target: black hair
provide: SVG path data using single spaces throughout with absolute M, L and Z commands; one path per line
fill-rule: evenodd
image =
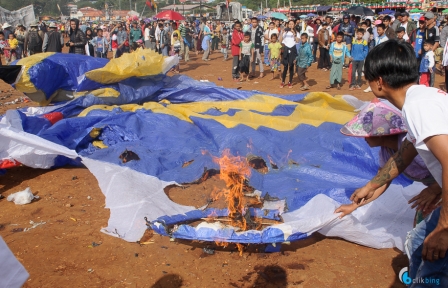
M 244 38 L 246 36 L 251 37 L 251 32 L 245 32 L 244 34 Z
M 337 36 L 341 36 L 344 37 L 344 33 L 343 32 L 339 32 L 335 35 Z
M 14 37 L 12 38 L 16 38 L 15 34 L 14 33 L 10 33 L 8 37 L 12 35 Z M 425 43 L 428 42 L 427 40 Z
M 139 48 L 138 44 L 134 42 L 134 43 L 131 44 L 131 48 L 134 52 L 135 51 Z
M 4 32 L 2 31 L 0 31 L 0 35 L 3 35 L 4 37 Z
M 161 28 L 162 27 L 163 29 L 163 23 L 158 23 L 158 27 Z
M 273 33 L 275 34 L 272 34 L 270 38 L 272 39 L 274 37 L 278 39 L 278 37 L 277 33 Z
M 360 25 L 360 26 L 364 25 L 368 26 L 369 25 L 365 22 L 361 22 Z
M 366 19 L 365 22 L 368 26 L 371 26 L 372 22 L 370 19 Z
M 103 29 L 99 28 L 97 28 L 97 34 L 99 31 L 103 31 Z
M 258 18 L 257 17 L 253 17 L 252 16 L 251 21 L 254 20 L 256 20 L 258 23 Z
M 382 28 L 384 31 L 386 28 L 386 26 L 382 23 L 375 26 L 378 28 Z
M 384 83 L 394 89 L 398 89 L 410 84 L 416 83 L 419 77 L 419 67 L 414 48 L 409 43 L 399 42 L 396 40 L 388 40 L 375 47 L 369 52 L 365 61 L 364 73 L 367 81 L 373 81 L 377 80 L 381 77 Z
M 274 25 L 276 24 L 272 21 L 268 24 L 271 25 L 271 24 Z
M 308 34 L 307 33 L 303 33 L 302 32 L 301 37 L 305 37 L 308 38 Z
M 365 32 L 366 31 L 362 28 L 358 28 L 360 29 L 357 29 L 356 33 L 360 33 L 364 34 Z
M 383 19 L 383 21 L 389 21 L 390 22 L 391 21 L 391 17 L 388 15 L 386 15 Z
M 433 45 L 436 43 L 432 40 L 426 40 L 423 44 Z
M 241 25 L 243 24 L 239 21 L 234 22 L 234 25 L 238 25 L 237 24 Z

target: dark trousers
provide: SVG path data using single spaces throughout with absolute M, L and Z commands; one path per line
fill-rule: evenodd
M 286 75 L 289 69 L 289 83 L 292 83 L 292 81 L 294 73 L 294 64 L 287 64 L 289 65 L 284 65 L 282 73 L 282 82 L 284 83 L 286 79 Z
M 236 79 L 240 78 L 240 69 L 239 65 L 240 61 L 239 60 L 239 56 L 233 56 L 232 69 L 232 76 L 235 80 Z
M 219 38 L 216 36 L 212 38 L 212 42 L 211 49 L 212 51 L 220 49 L 219 48 Z
M 362 76 L 362 69 L 364 64 L 364 60 L 360 61 L 352 61 L 352 73 L 351 82 L 351 86 L 361 86 Z M 356 75 L 356 74 L 358 74 L 357 78 Z
M 447 92 L 448 90 L 448 67 L 443 67 L 445 70 L 445 88 Z
M 96 51 L 96 57 L 99 58 L 107 58 L 107 53 L 99 52 L 101 51 Z
M 313 49 L 312 53 L 313 51 L 314 62 L 316 62 L 317 58 L 317 52 L 318 46 L 318 42 L 313 42 Z
M 320 56 L 319 59 L 318 65 L 318 69 L 322 69 L 324 68 L 328 69 L 330 67 L 330 63 L 329 50 L 325 48 L 321 47 L 319 47 Z

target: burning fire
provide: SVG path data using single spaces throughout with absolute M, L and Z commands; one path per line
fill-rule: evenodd
M 232 226 L 240 228 L 243 231 L 255 228 L 254 226 L 260 226 L 250 219 L 250 214 L 244 195 L 245 181 L 251 175 L 251 170 L 246 158 L 238 156 L 231 156 L 229 149 L 225 149 L 221 158 L 214 157 L 214 161 L 220 165 L 220 179 L 226 183 L 226 188 L 222 191 L 214 191 L 214 199 L 224 196 L 228 205 L 229 217 Z M 243 249 L 243 245 L 237 244 L 238 249 L 242 256 Z

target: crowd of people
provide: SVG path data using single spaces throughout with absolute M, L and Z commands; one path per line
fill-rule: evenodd
M 444 67 L 448 67 L 448 56 L 444 57 L 444 49 L 448 36 L 448 27 L 445 22 L 437 23 L 437 17 L 430 11 L 421 16 L 417 24 L 410 19 L 407 11 L 393 15 L 381 15 L 377 18 L 346 15 L 334 20 L 331 16 L 283 21 L 276 19 L 259 20 L 255 18 L 229 23 L 204 19 L 177 21 L 155 20 L 150 22 L 138 21 L 92 24 L 73 19 L 64 23 L 51 23 L 47 26 L 44 22 L 34 23 L 27 29 L 21 24 L 14 29 L 7 23 L 2 25 L 3 30 L 0 34 L 0 47 L 7 64 L 17 59 L 42 52 L 61 52 L 65 44 L 69 49 L 69 53 L 88 55 L 95 57 L 107 58 L 110 51 L 113 59 L 139 49 L 151 49 L 165 56 L 176 55 L 185 62 L 190 61 L 190 53 L 202 54 L 202 61 L 209 61 L 211 53 L 221 53 L 225 62 L 232 55 L 232 78 L 237 82 L 248 81 L 256 76 L 256 70 L 258 65 L 258 78 L 264 78 L 266 69 L 271 73 L 271 79 L 281 78 L 280 87 L 288 86 L 290 89 L 296 81 L 301 84 L 300 90 L 309 90 L 306 73 L 314 62 L 321 71 L 329 71 L 328 84 L 327 89 L 335 88 L 341 89 L 343 74 L 343 69 L 351 68 L 348 79 L 349 90 L 362 89 L 362 78 L 365 60 L 369 51 L 374 47 L 390 39 L 411 43 L 419 63 L 420 83 L 427 86 L 434 86 L 435 73 L 446 75 Z M 179 74 L 179 67 L 175 67 L 174 72 Z M 370 86 L 363 91 L 371 92 Z M 293 80 L 296 75 L 299 81 Z

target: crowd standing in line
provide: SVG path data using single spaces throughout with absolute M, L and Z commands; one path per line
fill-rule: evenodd
M 409 18 L 408 12 L 398 12 L 394 15 L 381 15 L 375 20 L 371 17 L 362 18 L 354 15 L 343 15 L 341 19 L 334 19 L 330 16 L 284 21 L 277 19 L 259 20 L 255 17 L 241 22 L 236 20 L 232 23 L 202 19 L 175 22 L 165 20 L 120 22 L 116 23 L 91 24 L 73 18 L 65 24 L 52 22 L 48 27 L 43 20 L 32 24 L 27 28 L 18 24 L 15 30 L 7 23 L 3 24 L 0 36 L 0 47 L 7 65 L 16 59 L 43 52 L 61 52 L 64 45 L 69 48 L 69 53 L 88 55 L 94 57 L 107 58 L 108 51 L 112 51 L 112 57 L 117 58 L 126 53 L 140 49 L 151 49 L 165 56 L 176 55 L 186 62 L 190 61 L 190 52 L 202 54 L 201 61 L 208 61 L 212 53 L 221 53 L 225 62 L 232 54 L 232 79 L 237 82 L 248 81 L 256 77 L 261 78 L 265 77 L 265 69 L 269 69 L 272 75 L 271 80 L 277 78 L 279 72 L 280 87 L 292 87 L 296 81 L 301 85 L 300 90 L 308 90 L 312 88 L 306 81 L 306 72 L 315 62 L 318 69 L 329 72 L 327 89 L 335 88 L 340 89 L 344 81 L 343 69 L 351 68 L 348 79 L 350 90 L 361 89 L 364 62 L 368 52 L 380 44 L 392 39 L 411 44 L 414 48 L 420 71 L 419 83 L 433 88 L 436 71 L 446 77 L 448 57 L 443 57 L 448 35 L 448 28 L 444 22 L 437 24 L 435 13 L 428 12 L 421 16 L 417 24 Z M 254 46 L 252 54 L 240 48 L 247 32 L 250 36 L 248 41 Z M 245 72 L 248 56 L 249 70 L 247 77 L 242 77 L 242 68 Z M 311 64 L 308 57 L 309 52 L 310 47 L 312 58 Z M 180 67 L 175 67 L 174 72 L 178 73 Z M 363 92 L 371 92 L 370 86 Z M 305 34 L 307 41 L 301 41 Z M 293 80 L 296 75 L 299 81 Z

